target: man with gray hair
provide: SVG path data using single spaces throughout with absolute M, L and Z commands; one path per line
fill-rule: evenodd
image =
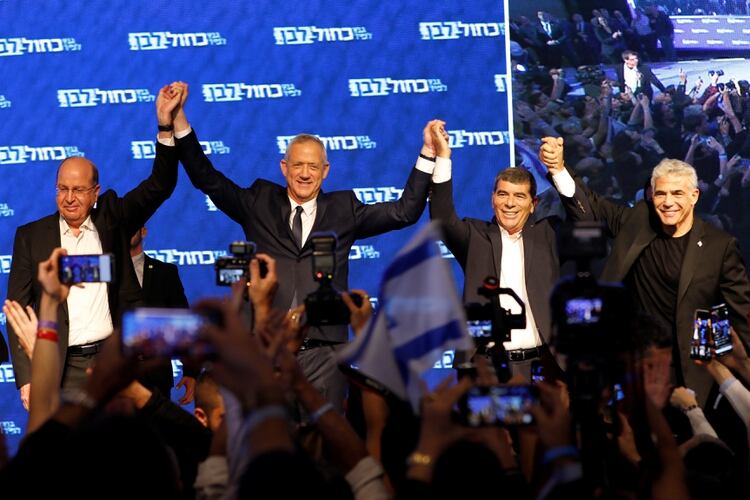
M 648 315 L 659 319 L 672 326 L 674 345 L 673 358 L 677 385 L 685 385 L 696 391 L 698 400 L 705 404 L 712 386 L 712 379 L 689 358 L 695 310 L 726 303 L 729 309 L 731 323 L 745 343 L 750 343 L 750 331 L 747 318 L 750 311 L 750 283 L 735 238 L 695 216 L 694 209 L 699 197 L 696 171 L 691 165 L 678 160 L 664 159 L 654 168 L 651 179 L 652 201 L 641 200 L 633 208 L 618 205 L 594 193 L 579 179 L 574 179 L 563 164 L 563 139 L 548 137 L 543 139 L 539 157 L 547 167 L 568 214 L 575 220 L 602 220 L 613 240 L 611 253 L 601 276 L 602 281 L 623 282 L 633 293 L 636 303 Z
M 435 159 L 428 128 L 423 132 L 424 142 L 420 156 L 411 170 L 400 200 L 366 205 L 358 200 L 353 191 L 322 192 L 322 182 L 329 176 L 330 167 L 323 142 L 314 135 L 300 134 L 290 142 L 279 164 L 286 186 L 262 179 L 256 179 L 250 187 L 241 187 L 214 168 L 204 153 L 181 105 L 175 121 L 176 148 L 180 159 L 193 185 L 209 196 L 218 208 L 241 226 L 247 239 L 257 244 L 257 251 L 275 258 L 278 286 L 272 307 L 285 310 L 303 303 L 307 295 L 318 289 L 319 285 L 313 278 L 312 265 L 313 248 L 310 236 L 313 232 L 333 232 L 337 233 L 336 266 L 332 283 L 339 290 L 348 290 L 348 258 L 354 241 L 409 226 L 419 219 L 425 207 Z M 346 380 L 338 369 L 335 353 L 348 339 L 347 325 L 329 325 L 321 327 L 310 327 L 298 359 L 306 375 L 337 409 L 341 411 L 346 395 Z

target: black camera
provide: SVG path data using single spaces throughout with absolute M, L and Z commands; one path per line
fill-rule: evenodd
M 313 247 L 312 266 L 313 279 L 320 284 L 318 290 L 309 294 L 305 299 L 305 307 L 306 321 L 308 325 L 316 326 L 350 324 L 350 311 L 341 298 L 341 293 L 333 287 L 332 282 L 335 274 L 337 238 L 335 233 L 315 233 L 309 237 Z M 351 294 L 352 300 L 357 307 L 362 306 L 362 296 L 355 294 Z
M 477 291 L 479 295 L 487 299 L 484 303 L 468 303 L 464 305 L 468 330 L 477 346 L 487 346 L 491 344 L 499 344 L 511 340 L 511 330 L 518 329 L 524 329 L 526 325 L 525 304 L 511 288 L 500 288 L 498 278 L 490 276 L 486 278 Z M 520 313 L 513 314 L 501 306 L 498 298 L 502 295 L 507 295 L 511 297 L 517 302 L 521 309 Z
M 244 241 L 234 241 L 229 246 L 229 253 L 232 255 L 219 257 L 215 262 L 216 282 L 217 286 L 229 286 L 243 278 L 249 279 L 249 263 L 254 258 L 256 251 L 256 247 L 255 243 Z M 260 267 L 261 277 L 265 276 L 267 269 L 264 262 L 260 262 Z
M 723 70 L 719 69 L 720 70 L 709 70 L 709 76 L 714 76 L 714 74 L 715 74 L 720 77 L 724 75 L 725 74 Z

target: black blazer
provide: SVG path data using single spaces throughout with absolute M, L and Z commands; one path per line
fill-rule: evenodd
M 275 259 L 279 285 L 273 306 L 283 310 L 289 308 L 296 291 L 298 304 L 319 287 L 312 277 L 312 246 L 309 237 L 301 250 L 295 243 L 289 223 L 291 208 L 286 187 L 260 178 L 247 188 L 242 188 L 215 169 L 203 152 L 195 133 L 191 132 L 187 137 L 176 140 L 179 157 L 193 185 L 209 196 L 215 205 L 243 228 L 246 238 L 256 244 L 258 253 L 267 253 Z M 420 217 L 425 207 L 431 176 L 414 168 L 411 172 L 400 200 L 369 205 L 362 204 L 352 191 L 320 192 L 317 199 L 317 210 L 312 232 L 334 231 L 338 238 L 334 286 L 340 290 L 348 290 L 348 258 L 350 250 L 355 241 L 414 224 Z M 347 340 L 348 330 L 344 325 L 322 329 L 311 329 L 307 335 L 313 338 L 342 342 Z
M 97 204 L 90 215 L 100 237 L 103 253 L 114 253 L 114 281 L 107 286 L 110 311 L 113 322 L 118 325 L 120 312 L 126 308 L 142 305 L 143 295 L 134 270 L 129 252 L 131 238 L 145 223 L 174 191 L 177 180 L 177 158 L 176 149 L 157 144 L 156 154 L 151 175 L 123 197 L 119 197 L 113 190 L 108 190 L 99 196 Z M 36 278 L 39 263 L 49 258 L 53 249 L 61 246 L 59 222 L 59 212 L 19 227 L 15 236 L 12 261 L 8 285 L 8 299 L 16 300 L 23 306 L 31 304 L 38 309 L 42 289 Z M 18 388 L 30 381 L 30 363 L 20 346 L 15 332 L 9 327 L 9 339 L 16 382 Z M 60 305 L 58 312 L 58 330 L 60 355 L 64 363 L 68 341 L 68 310 L 66 302 Z
M 143 297 L 145 306 L 149 307 L 170 308 L 188 308 L 189 304 L 185 294 L 183 285 L 180 278 L 177 266 L 173 264 L 163 262 L 145 255 L 143 275 Z
M 695 309 L 706 309 L 724 302 L 729 308 L 731 324 L 746 344 L 750 344 L 750 330 L 747 319 L 750 312 L 750 282 L 735 238 L 696 216 L 682 265 L 678 288 L 675 324 L 682 372 L 689 387 L 695 391 L 700 401 L 705 403 L 713 383 L 705 369 L 698 366 L 689 358 Z M 610 237 L 614 238 L 610 255 L 601 276 L 602 281 L 618 282 L 623 281 L 640 254 L 657 236 L 653 228 L 653 206 L 643 200 L 631 208 L 618 205 L 592 192 L 580 179 L 576 179 L 576 192 L 573 198 L 560 197 L 567 212 L 574 220 L 599 220 L 605 223 Z
M 499 277 L 502 251 L 502 239 L 500 229 L 494 217 L 490 222 L 476 219 L 459 219 L 454 208 L 452 192 L 452 181 L 433 185 L 430 201 L 430 218 L 440 220 L 446 245 L 453 254 L 464 271 L 465 279 L 463 298 L 466 303 L 486 301 L 478 295 L 477 290 L 487 276 Z M 540 336 L 545 342 L 549 343 L 552 323 L 549 302 L 551 292 L 559 278 L 559 259 L 557 249 L 556 234 L 549 218 L 534 222 L 530 217 L 523 229 L 524 266 L 527 296 Z
M 653 93 L 652 84 L 656 86 L 661 92 L 665 92 L 666 88 L 647 65 L 639 65 L 637 69 L 641 74 L 640 83 L 640 87 L 649 98 L 651 101 L 653 98 Z M 624 63 L 618 63 L 615 66 L 619 87 L 621 92 L 624 92 L 626 86 L 624 76 Z

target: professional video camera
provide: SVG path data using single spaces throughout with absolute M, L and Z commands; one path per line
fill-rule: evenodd
M 616 384 L 624 384 L 629 353 L 632 349 L 632 326 L 635 313 L 631 296 L 621 284 L 600 284 L 590 273 L 591 260 L 605 256 L 607 247 L 603 226 L 596 222 L 577 222 L 572 226 L 563 226 L 559 243 L 561 259 L 574 259 L 578 269 L 575 276 L 563 278 L 556 287 L 551 298 L 551 310 L 554 328 L 551 344 L 558 354 L 565 355 L 565 368 L 573 416 L 580 431 L 584 477 L 594 485 L 606 484 L 607 466 L 602 458 L 613 445 L 611 436 L 618 436 L 621 432 L 620 421 L 613 403 L 602 409 L 603 395 L 616 393 Z M 606 421 L 610 421 L 613 428 L 607 428 Z M 606 419 L 601 412 L 610 412 Z
M 504 382 L 510 378 L 510 374 L 507 355 L 502 342 L 511 341 L 511 331 L 525 328 L 526 324 L 525 304 L 512 289 L 499 287 L 499 279 L 491 276 L 486 278 L 476 292 L 487 300 L 480 303 L 472 303 L 464 304 L 468 329 L 478 350 L 475 355 L 487 356 L 493 365 L 500 381 Z M 499 300 L 502 295 L 510 296 L 520 307 L 520 312 L 515 314 L 503 308 Z M 456 368 L 460 371 L 464 369 L 473 369 L 473 365 L 469 363 L 457 363 Z
M 333 287 L 332 282 L 335 274 L 337 238 L 334 232 L 328 233 L 315 233 L 310 236 L 313 248 L 312 265 L 313 279 L 320 284 L 318 290 L 309 294 L 305 299 L 305 311 L 308 325 L 318 326 L 346 324 L 350 323 L 350 311 L 341 298 L 341 293 Z M 356 294 L 351 294 L 352 301 L 358 306 L 362 306 L 362 297 Z
M 240 241 L 236 241 L 229 244 L 229 253 L 232 255 L 219 257 L 215 262 L 216 284 L 220 286 L 230 286 L 235 282 L 243 278 L 249 279 L 248 270 L 250 261 L 254 258 L 256 251 L 256 246 L 254 242 Z M 265 276 L 267 269 L 264 262 L 260 262 L 260 269 L 261 277 Z
M 578 66 L 576 73 L 576 78 L 581 84 L 586 95 L 591 97 L 598 98 L 601 92 L 601 84 L 606 78 L 605 73 L 600 65 L 587 65 L 585 66 Z

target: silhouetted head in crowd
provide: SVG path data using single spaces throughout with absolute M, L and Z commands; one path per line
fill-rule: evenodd
M 680 446 L 686 470 L 687 483 L 693 500 L 713 500 L 727 498 L 742 498 L 747 495 L 748 487 L 748 474 L 741 466 L 734 453 L 720 440 L 708 435 L 698 435 L 685 442 Z
M 209 428 L 212 432 L 216 432 L 224 419 L 225 411 L 224 401 L 217 384 L 208 371 L 204 371 L 197 379 L 195 394 L 195 404 L 194 415 L 203 425 Z
M 503 481 L 505 474 L 497 456 L 484 445 L 466 441 L 458 441 L 443 452 L 436 460 L 433 471 L 433 490 L 436 498 L 454 500 L 459 498 L 474 499 L 482 499 L 497 498 L 499 493 L 503 491 Z

